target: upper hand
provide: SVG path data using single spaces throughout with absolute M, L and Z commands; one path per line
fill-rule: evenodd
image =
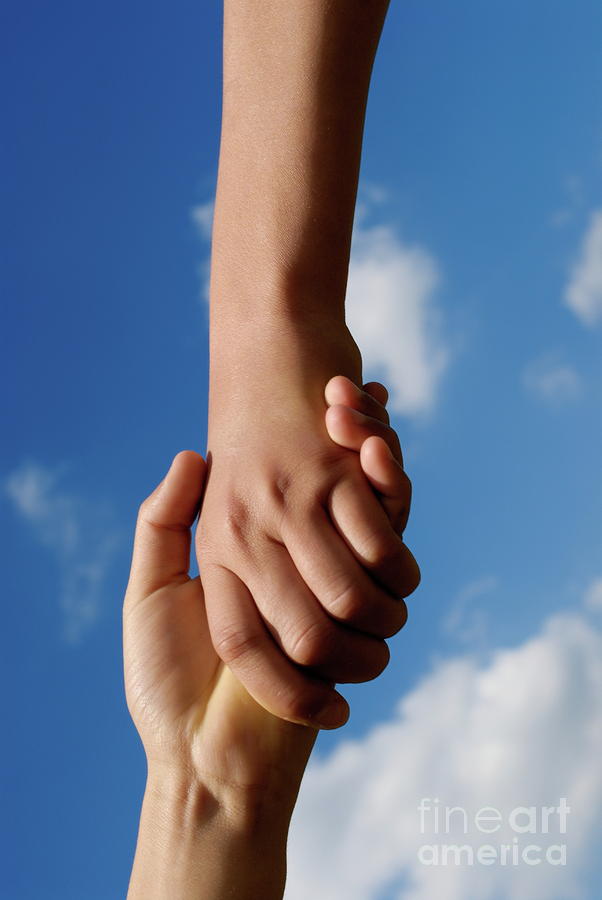
M 418 568 L 362 472 L 358 455 L 330 441 L 325 424 L 324 385 L 333 372 L 352 371 L 348 345 L 334 341 L 324 362 L 315 341 L 295 343 L 295 352 L 284 359 L 276 353 L 237 358 L 237 373 L 223 388 L 223 380 L 214 386 L 210 408 L 209 453 L 211 468 L 196 542 L 211 634 L 216 651 L 260 704 L 282 718 L 328 728 L 341 725 L 348 716 L 347 702 L 333 689 L 333 683 L 370 680 L 388 664 L 389 652 L 384 639 L 397 633 L 407 620 L 404 598 L 414 590 L 419 580 Z M 262 335 L 262 347 L 270 344 Z

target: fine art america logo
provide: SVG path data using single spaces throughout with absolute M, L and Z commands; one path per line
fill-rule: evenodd
M 475 811 L 470 811 L 460 806 L 443 806 L 437 798 L 423 798 L 417 808 L 420 821 L 420 834 L 439 837 L 445 835 L 445 842 L 425 843 L 418 848 L 417 858 L 424 866 L 460 866 L 491 865 L 514 866 L 522 865 L 537 866 L 543 864 L 566 866 L 566 844 L 561 837 L 559 842 L 550 842 L 567 833 L 567 817 L 571 810 L 565 798 L 560 798 L 558 806 L 518 806 L 503 812 L 494 806 L 484 806 Z M 485 835 L 497 835 L 497 843 L 490 837 L 488 842 Z M 458 836 L 462 835 L 461 842 L 449 843 Z

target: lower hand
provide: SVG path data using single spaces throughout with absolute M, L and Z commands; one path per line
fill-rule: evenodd
M 123 614 L 125 683 L 128 706 L 146 751 L 150 778 L 167 779 L 186 772 L 226 808 L 269 804 L 272 797 L 288 798 L 291 809 L 316 734 L 314 730 L 276 718 L 256 703 L 215 653 L 209 633 L 201 579 L 189 577 L 191 530 L 198 513 L 206 475 L 206 464 L 200 454 L 185 450 L 175 457 L 167 476 L 141 505 L 138 516 L 130 576 L 125 596 Z

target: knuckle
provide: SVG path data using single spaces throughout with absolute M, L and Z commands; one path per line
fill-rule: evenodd
M 366 551 L 366 556 L 367 564 L 376 569 L 397 567 L 401 568 L 403 560 L 403 550 L 401 540 L 391 540 L 384 537 L 373 539 Z
M 227 664 L 235 663 L 244 657 L 254 653 L 259 649 L 260 643 L 260 638 L 258 634 L 253 632 L 248 632 L 235 627 L 223 627 L 217 634 L 214 639 L 214 647 L 215 651 L 222 661 Z
M 138 510 L 138 520 L 150 521 L 152 518 L 152 510 L 154 505 L 155 495 L 154 493 L 145 498 L 140 504 Z
M 327 603 L 329 612 L 338 619 L 349 621 L 353 620 L 361 610 L 362 606 L 362 595 L 360 590 L 354 584 L 346 584 L 334 589 L 330 598 Z
M 244 540 L 248 533 L 251 518 L 249 509 L 247 505 L 241 498 L 235 496 L 231 496 L 226 499 L 222 509 L 222 527 L 225 535 L 234 539 L 237 541 Z
M 289 505 L 291 492 L 294 486 L 294 480 L 289 472 L 283 471 L 273 475 L 269 482 L 268 489 L 268 498 L 272 501 L 279 507 L 286 507 Z
M 327 623 L 316 619 L 303 625 L 291 636 L 289 654 L 290 658 L 299 664 L 309 666 L 317 666 L 325 662 L 329 657 L 333 642 L 332 628 Z

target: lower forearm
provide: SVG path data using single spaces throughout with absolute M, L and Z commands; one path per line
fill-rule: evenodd
M 256 810 L 251 814 L 233 804 L 230 809 L 202 785 L 185 777 L 158 778 L 153 776 L 148 780 L 143 803 L 137 846 L 127 900 L 258 900 L 280 900 L 284 890 L 286 870 L 286 842 L 293 801 L 277 805 L 266 804 L 259 815 Z

